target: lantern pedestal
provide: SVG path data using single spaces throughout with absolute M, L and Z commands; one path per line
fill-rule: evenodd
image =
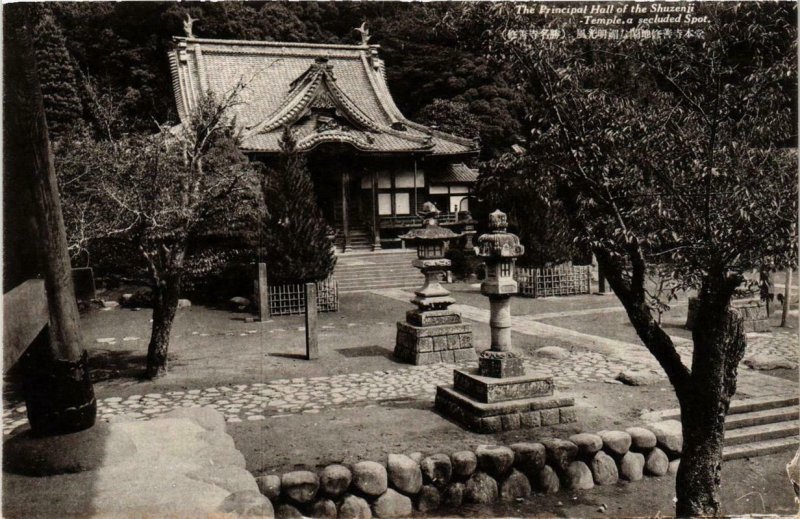
M 460 315 L 455 312 L 448 312 L 449 315 L 436 316 L 449 320 L 458 319 L 459 323 L 449 324 L 417 326 L 408 322 L 398 322 L 396 343 L 393 356 L 398 360 L 412 364 L 421 365 L 442 362 L 447 362 L 451 363 L 474 360 L 477 356 L 472 341 L 472 331 L 470 325 L 462 323 Z M 425 316 L 426 320 L 430 321 L 433 317 Z
M 517 284 L 513 277 L 515 258 L 523 253 L 524 249 L 515 235 L 506 232 L 506 215 L 497 211 L 490 216 L 490 227 L 493 233 L 479 237 L 478 254 L 486 259 L 487 279 L 481 284 L 481 293 L 490 299 L 491 349 L 480 354 L 478 370 L 454 370 L 454 383 L 450 386 L 438 386 L 435 402 L 436 409 L 474 432 L 488 433 L 574 422 L 576 418 L 573 399 L 554 397 L 553 377 L 543 373 L 526 374 L 522 359 L 512 352 L 510 295 L 517 292 Z

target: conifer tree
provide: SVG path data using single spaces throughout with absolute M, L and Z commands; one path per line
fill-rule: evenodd
M 271 279 L 283 283 L 311 282 L 325 279 L 333 270 L 336 259 L 331 246 L 332 229 L 325 220 L 318 205 L 305 158 L 299 151 L 292 131 L 287 127 L 284 132 L 280 144 L 282 152 L 277 165 L 267 171 L 262 184 L 265 208 L 261 232 L 261 242 L 262 256 L 266 259 Z
M 38 73 L 40 80 L 46 116 L 51 139 L 56 140 L 73 126 L 82 116 L 82 106 L 78 91 L 76 77 L 73 67 L 74 62 L 67 49 L 64 35 L 60 27 L 51 14 L 45 10 L 41 10 L 41 17 L 35 32 L 35 50 Z

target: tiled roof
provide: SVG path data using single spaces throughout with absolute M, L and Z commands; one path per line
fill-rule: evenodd
M 430 182 L 441 183 L 473 183 L 477 181 L 479 172 L 475 169 L 470 168 L 461 162 L 456 164 L 448 164 L 442 172 L 433 174 Z
M 240 96 L 242 101 L 234 108 L 238 122 L 243 130 L 243 149 L 254 152 L 277 152 L 283 126 L 289 124 L 296 132 L 299 147 L 307 151 L 324 142 L 347 142 L 361 151 L 380 153 L 412 152 L 440 155 L 476 154 L 477 147 L 474 141 L 439 132 L 408 120 L 400 113 L 387 87 L 383 62 L 377 56 L 377 45 L 330 45 L 185 38 L 175 38 L 176 45 L 169 53 L 174 93 L 179 115 L 183 120 L 196 104 L 201 94 L 209 90 L 221 94 L 231 91 L 240 80 L 246 85 Z

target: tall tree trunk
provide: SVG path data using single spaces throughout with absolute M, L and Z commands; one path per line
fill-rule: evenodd
M 692 370 L 689 384 L 677 394 L 680 402 L 683 437 L 683 449 L 676 482 L 677 502 L 676 514 L 680 517 L 714 515 L 719 513 L 719 499 L 718 495 L 724 442 L 725 420 L 731 400 L 736 390 L 737 367 L 745 353 L 746 341 L 742 319 L 739 313 L 729 308 L 730 294 L 727 289 L 716 290 L 702 290 L 698 312 L 698 324 L 693 331 L 694 348 Z
M 148 347 L 146 376 L 152 379 L 166 374 L 168 367 L 168 350 L 171 330 L 177 310 L 180 294 L 181 274 L 171 274 L 163 277 L 157 284 L 153 293 L 153 321 L 150 341 Z
M 785 277 L 784 288 L 784 298 L 781 319 L 780 327 L 787 327 L 787 320 L 792 294 L 792 268 L 787 268 Z

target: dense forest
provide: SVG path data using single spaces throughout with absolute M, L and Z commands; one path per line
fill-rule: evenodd
M 478 52 L 459 47 L 456 36 L 442 28 L 441 21 L 450 7 L 442 4 L 372 3 L 278 3 L 272 2 L 166 3 L 157 2 L 81 3 L 44 4 L 37 39 L 39 63 L 51 129 L 57 136 L 79 119 L 102 136 L 146 129 L 176 117 L 166 54 L 174 36 L 183 36 L 183 21 L 188 14 L 197 19 L 192 30 L 197 37 L 273 41 L 328 43 L 357 43 L 360 37 L 354 28 L 366 23 L 373 43 L 381 46 L 381 57 L 386 61 L 389 86 L 400 108 L 411 118 L 468 137 L 481 137 L 484 158 L 493 157 L 521 139 L 524 103 L 522 94 Z

